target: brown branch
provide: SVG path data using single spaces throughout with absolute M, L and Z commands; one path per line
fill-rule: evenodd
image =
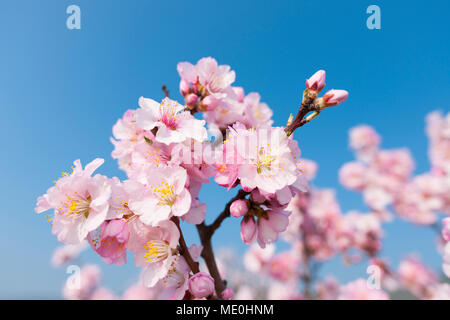
M 190 268 L 194 274 L 200 272 L 199 267 L 197 262 L 195 262 L 190 254 L 189 250 L 186 244 L 182 231 L 180 227 L 179 218 L 177 217 L 172 217 L 172 219 L 171 219 L 176 225 L 180 233 L 179 244 L 181 249 L 180 252 L 181 254 L 185 259 Z
M 226 218 L 230 216 L 230 205 L 236 200 L 243 199 L 250 193 L 243 190 L 239 190 L 235 197 L 232 198 L 226 205 L 224 209 L 214 221 L 211 225 L 206 225 L 203 223 L 197 225 L 197 228 L 203 248 L 202 252 L 202 256 L 207 266 L 210 275 L 214 278 L 215 284 L 216 293 L 218 297 L 221 297 L 222 292 L 226 289 L 226 283 L 222 279 L 216 263 L 212 246 L 211 239 L 215 231 L 219 228 L 221 224 Z
M 169 92 L 165 84 L 163 84 L 161 89 L 162 89 L 165 95 L 165 97 L 169 98 Z

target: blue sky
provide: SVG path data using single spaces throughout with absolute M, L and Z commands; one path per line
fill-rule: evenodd
M 348 148 L 347 134 L 350 127 L 362 123 L 371 124 L 381 133 L 385 148 L 409 147 L 417 162 L 416 173 L 428 170 L 427 142 L 424 132 L 424 115 L 433 109 L 449 110 L 450 65 L 448 56 L 450 45 L 447 16 L 450 9 L 449 1 L 327 1 L 168 1 L 44 0 L 40 1 L 6 0 L 0 4 L 0 132 L 3 155 L 0 159 L 0 187 L 1 203 L 0 246 L 2 257 L 0 268 L 0 298 L 58 298 L 66 275 L 64 269 L 53 269 L 49 262 L 53 249 L 59 245 L 44 217 L 34 214 L 35 199 L 47 189 L 61 172 L 69 169 L 73 160 L 80 158 L 84 164 L 99 156 L 107 160 L 100 170 L 104 175 L 124 177 L 111 157 L 111 127 L 127 108 L 137 108 L 137 100 L 141 95 L 157 99 L 164 97 L 160 87 L 165 82 L 174 97 L 179 98 L 176 65 L 179 61 L 195 61 L 204 56 L 214 56 L 220 64 L 230 64 L 237 74 L 236 84 L 244 87 L 246 92 L 257 91 L 273 110 L 275 125 L 284 125 L 290 113 L 295 113 L 306 78 L 319 69 L 327 70 L 327 88 L 341 88 L 350 91 L 349 99 L 341 106 L 331 109 L 296 134 L 304 156 L 317 161 L 321 169 L 314 185 L 336 188 L 343 210 L 364 209 L 359 196 L 340 187 L 337 180 L 337 168 L 354 157 Z M 432 231 L 396 221 L 386 226 L 384 253 L 395 265 L 405 252 L 419 252 L 427 263 L 439 269 L 440 258 L 436 251 Z M 138 272 L 132 264 L 120 267 L 107 266 L 90 251 L 82 256 L 82 260 L 101 264 L 105 273 L 103 283 L 119 293 L 136 279 Z M 245 249 L 239 238 L 239 224 L 230 218 L 214 239 L 214 246 L 233 245 L 241 254 Z M 201 193 L 208 206 L 208 219 L 213 218 L 232 195 L 214 186 L 209 186 Z M 333 261 L 322 269 L 321 275 L 335 272 L 344 282 L 365 275 L 364 265 L 346 269 L 340 261 Z M 376 3 L 381 9 L 381 30 L 369 30 L 366 26 L 366 7 Z M 73 3 L 81 7 L 82 30 L 68 30 L 66 8 Z M 198 239 L 189 227 L 187 238 L 190 243 Z

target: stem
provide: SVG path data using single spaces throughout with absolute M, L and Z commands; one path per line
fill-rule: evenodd
M 203 248 L 202 252 L 202 256 L 207 266 L 210 275 L 214 278 L 216 293 L 218 297 L 221 297 L 222 292 L 226 289 L 226 283 L 222 279 L 215 260 L 214 253 L 212 248 L 211 239 L 215 231 L 219 228 L 221 224 L 226 218 L 230 216 L 230 205 L 236 200 L 243 199 L 250 193 L 243 190 L 239 190 L 235 197 L 234 197 L 226 204 L 225 208 L 214 221 L 212 224 L 208 226 L 203 223 L 197 225 L 197 228 Z
M 164 83 L 161 88 L 163 91 L 165 95 L 165 97 L 169 98 L 169 92 L 166 85 Z
M 186 244 L 182 231 L 180 227 L 179 218 L 177 217 L 172 217 L 172 221 L 176 224 L 180 234 L 179 243 L 181 250 L 180 250 L 182 255 L 185 259 L 190 268 L 194 274 L 200 272 L 199 267 L 197 262 L 195 262 L 190 254 L 189 250 Z

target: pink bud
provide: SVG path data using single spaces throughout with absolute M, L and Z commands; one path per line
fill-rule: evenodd
M 311 91 L 318 93 L 324 88 L 325 84 L 325 80 L 326 74 L 324 70 L 319 70 L 312 76 L 308 79 L 306 81 L 306 86 L 310 92 Z
M 197 102 L 198 98 L 199 97 L 195 94 L 191 93 L 192 94 L 188 94 L 185 99 L 187 107 L 194 108 Z
M 230 212 L 233 217 L 239 217 L 243 216 L 247 214 L 249 208 L 248 204 L 246 200 L 237 200 L 233 202 L 230 207 Z
M 215 288 L 214 285 L 214 279 L 208 274 L 204 272 L 198 272 L 190 278 L 188 284 L 189 290 L 192 295 L 197 298 L 204 298 L 214 293 Z
M 450 217 L 449 217 L 442 219 L 443 224 L 442 233 L 443 238 L 447 241 L 450 241 Z
M 185 79 L 181 79 L 179 87 L 180 89 L 180 93 L 184 96 L 189 93 L 190 88 L 189 84 Z
M 251 216 L 247 216 L 245 217 L 244 217 L 241 223 L 241 238 L 243 242 L 247 244 L 251 244 L 256 239 L 257 231 L 257 227 L 255 223 L 254 218 Z
M 345 90 L 336 90 L 332 89 L 327 92 L 323 97 L 323 103 L 324 107 L 323 108 L 330 106 L 335 106 L 345 101 L 347 101 L 346 100 L 348 96 L 348 92 Z
M 221 295 L 223 300 L 232 300 L 234 296 L 234 293 L 232 289 L 230 288 L 226 288 L 222 293 Z

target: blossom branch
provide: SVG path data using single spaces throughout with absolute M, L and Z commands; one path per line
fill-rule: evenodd
M 214 253 L 212 248 L 211 239 L 215 231 L 220 227 L 222 222 L 228 217 L 230 216 L 230 209 L 231 205 L 235 200 L 243 199 L 250 193 L 243 190 L 239 190 L 237 194 L 227 203 L 224 209 L 218 216 L 211 225 L 207 225 L 204 223 L 197 225 L 197 228 L 203 248 L 202 252 L 202 256 L 208 268 L 210 275 L 214 278 L 216 291 L 219 298 L 221 294 L 226 287 L 224 280 L 222 280 L 215 260 Z
M 199 267 L 197 262 L 195 262 L 190 253 L 186 243 L 180 226 L 179 219 L 178 217 L 172 217 L 172 220 L 176 225 L 179 231 L 180 235 L 179 242 L 180 248 L 180 252 L 186 261 L 190 268 L 194 274 L 200 272 Z

